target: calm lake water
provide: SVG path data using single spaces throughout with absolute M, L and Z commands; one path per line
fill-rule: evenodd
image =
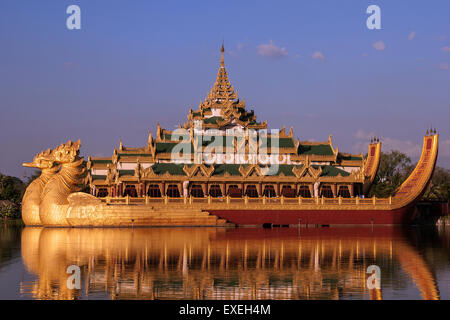
M 232 228 L 159 228 L 107 229 L 25 228 L 14 223 L 0 224 L 0 299 L 369 299 L 373 298 L 392 299 L 450 299 L 450 227 L 427 229 L 378 227 L 342 228 L 278 228 L 274 229 Z M 368 290 L 366 268 L 371 265 L 380 267 L 380 290 Z M 80 266 L 80 289 L 69 289 L 67 268 L 72 265 Z

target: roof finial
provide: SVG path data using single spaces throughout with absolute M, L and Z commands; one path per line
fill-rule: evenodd
M 224 67 L 224 42 L 222 43 L 221 52 L 221 57 L 220 66 L 223 67 Z

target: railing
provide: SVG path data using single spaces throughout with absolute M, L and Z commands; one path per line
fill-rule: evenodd
M 247 205 L 264 204 L 295 205 L 335 205 L 339 206 L 352 205 L 373 206 L 378 205 L 391 205 L 393 201 L 393 197 L 385 198 L 378 198 L 374 197 L 370 198 L 361 198 L 357 197 L 351 198 L 344 198 L 340 197 L 332 198 L 319 197 L 309 198 L 297 197 L 293 198 L 281 197 L 264 197 L 253 198 L 245 196 L 240 198 L 236 198 L 227 196 L 223 197 L 213 197 L 209 196 L 205 197 L 170 197 L 166 196 L 162 197 L 151 197 L 147 196 L 143 197 L 134 197 L 127 196 L 123 197 L 110 197 L 98 198 L 107 204 L 116 205 L 138 205 L 163 204 L 242 204 Z

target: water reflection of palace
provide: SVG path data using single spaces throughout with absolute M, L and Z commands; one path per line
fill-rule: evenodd
M 191 228 L 121 229 L 47 229 L 26 227 L 22 234 L 22 257 L 27 269 L 38 276 L 36 281 L 21 283 L 21 292 L 37 299 L 72 299 L 89 297 L 119 299 L 299 299 L 382 298 L 383 280 L 389 281 L 389 273 L 395 272 L 393 265 L 398 265 L 414 282 L 424 299 L 439 299 L 439 294 L 434 277 L 423 258 L 406 239 L 401 229 L 379 227 L 375 228 L 295 229 L 237 229 Z M 368 290 L 366 283 L 367 277 L 366 268 L 373 264 L 379 265 L 382 273 L 381 290 Z M 81 267 L 82 290 L 67 289 L 67 267 L 74 264 Z

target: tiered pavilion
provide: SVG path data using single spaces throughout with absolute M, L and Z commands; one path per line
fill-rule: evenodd
M 149 132 L 147 145 L 139 148 L 125 147 L 121 142 L 111 157 L 89 157 L 87 162 L 88 174 L 85 180 L 91 189 L 91 193 L 98 197 L 167 197 L 172 198 L 193 197 L 197 198 L 208 197 L 302 197 L 354 197 L 366 193 L 375 176 L 381 144 L 375 141 L 369 145 L 369 153 L 366 159 L 360 154 L 343 153 L 333 146 L 331 134 L 325 142 L 300 141 L 294 138 L 293 127 L 287 133 L 284 126 L 281 130 L 267 130 L 267 121 L 257 122 L 255 112 L 246 110 L 245 99 L 240 100 L 236 91 L 230 82 L 224 61 L 224 49 L 222 45 L 220 64 L 215 83 L 206 97 L 199 105 L 197 110 L 189 110 L 187 121 L 176 130 L 165 130 L 157 122 L 156 137 Z

